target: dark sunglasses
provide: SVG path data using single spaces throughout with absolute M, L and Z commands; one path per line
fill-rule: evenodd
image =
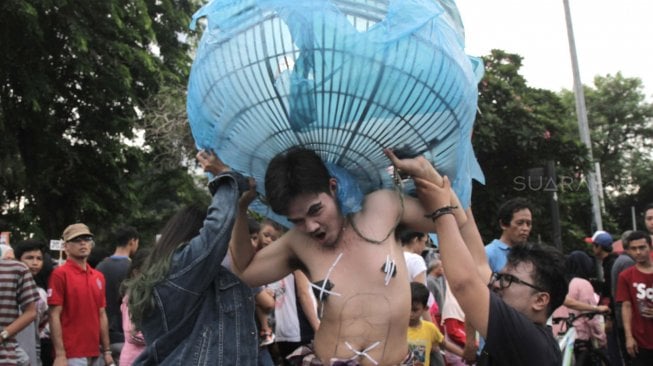
M 496 281 L 499 281 L 499 285 L 500 289 L 504 289 L 510 287 L 512 283 L 516 283 L 520 284 L 525 285 L 534 289 L 541 292 L 549 292 L 542 288 L 522 280 L 513 275 L 505 273 L 492 273 L 490 284 L 492 284 Z
M 77 244 L 84 242 L 94 243 L 92 242 L 94 241 L 92 236 L 84 235 L 72 239 L 68 241 Z

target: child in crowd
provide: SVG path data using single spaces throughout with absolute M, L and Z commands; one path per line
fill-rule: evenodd
M 269 219 L 264 219 L 260 224 L 260 226 L 257 237 L 257 243 L 255 247 L 257 251 L 269 245 L 283 235 L 285 230 L 281 225 Z M 272 330 L 271 325 L 269 320 L 270 312 L 263 311 L 263 308 L 257 306 L 257 317 L 260 327 L 261 346 L 267 346 L 273 343 L 275 339 L 275 336 Z M 272 290 L 266 290 L 263 291 L 267 291 L 272 292 Z
M 411 361 L 405 365 L 410 366 L 429 366 L 431 361 L 430 356 L 435 355 L 439 356 L 439 350 L 440 346 L 449 351 L 462 356 L 462 349 L 459 347 L 445 340 L 444 336 L 433 323 L 421 319 L 421 316 L 427 308 L 427 304 L 429 292 L 424 284 L 417 282 L 411 282 L 411 308 L 409 324 L 407 336 L 409 349 L 412 355 Z

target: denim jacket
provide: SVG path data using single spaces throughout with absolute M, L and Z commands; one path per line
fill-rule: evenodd
M 226 254 L 237 211 L 237 201 L 245 186 L 243 177 L 236 173 L 227 172 L 217 176 L 212 184 L 215 192 L 200 234 L 185 245 L 178 248 L 173 255 L 170 270 L 165 279 L 154 287 L 153 294 L 156 306 L 144 319 L 141 327 L 147 346 L 133 365 L 256 365 L 258 348 L 254 316 L 254 301 L 251 289 L 220 264 Z

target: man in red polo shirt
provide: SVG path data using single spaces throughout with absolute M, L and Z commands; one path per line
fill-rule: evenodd
M 63 232 L 64 248 L 67 254 L 67 260 L 65 264 L 55 269 L 51 275 L 49 282 L 48 295 L 48 303 L 50 307 L 50 327 L 55 356 L 54 366 L 90 366 L 94 360 L 100 356 L 100 343 L 102 347 L 104 361 L 107 366 L 114 363 L 111 355 L 108 332 L 108 322 L 106 313 L 105 282 L 104 275 L 87 265 L 87 259 L 90 254 L 94 244 L 93 235 L 86 225 L 79 223 L 68 226 Z

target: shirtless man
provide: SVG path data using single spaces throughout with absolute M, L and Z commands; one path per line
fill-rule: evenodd
M 239 242 L 232 249 L 240 276 L 249 286 L 259 286 L 282 278 L 296 269 L 302 269 L 312 282 L 318 303 L 318 314 L 321 318 L 321 324 L 315 336 L 314 353 L 325 366 L 338 361 L 351 360 L 361 365 L 398 365 L 407 357 L 407 329 L 410 305 L 410 288 L 401 246 L 395 239 L 394 230 L 400 222 L 415 230 L 430 232 L 434 230 L 434 222 L 416 199 L 402 196 L 390 190 L 377 190 L 366 197 L 361 211 L 349 216 L 342 215 L 336 197 L 338 181 L 331 177 L 320 157 L 311 150 L 295 148 L 275 157 L 269 164 L 265 178 L 266 198 L 273 211 L 287 217 L 295 226 L 274 244 L 258 251 L 255 256 L 245 231 L 232 233 Z M 432 180 L 441 179 L 433 169 L 412 169 L 413 176 Z M 423 157 L 401 160 L 409 165 L 431 167 Z M 455 209 L 457 218 L 463 222 L 465 215 L 463 209 Z M 388 156 L 397 159 L 391 151 L 385 151 Z

